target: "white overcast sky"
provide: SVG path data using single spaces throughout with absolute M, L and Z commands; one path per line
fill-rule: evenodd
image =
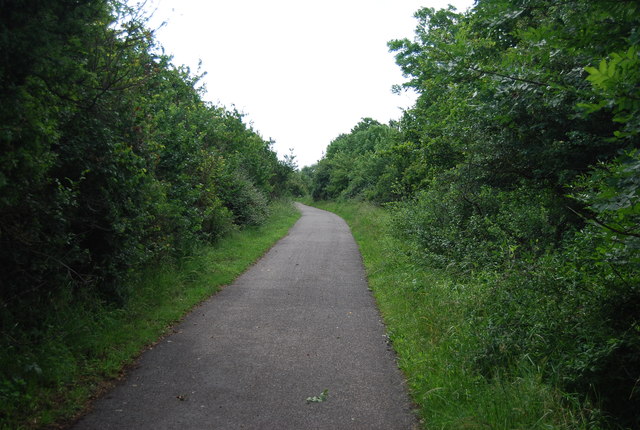
M 234 106 L 246 115 L 245 120 L 265 139 L 271 138 L 276 142 L 274 148 L 281 158 L 292 148 L 300 167 L 317 163 L 330 142 L 341 133 L 347 133 L 364 117 L 370 117 L 384 123 L 401 116 L 401 109 L 413 105 L 413 96 L 392 94 L 391 86 L 405 81 L 387 46 L 390 39 L 412 38 L 416 22 L 412 14 L 421 7 L 443 8 L 450 4 L 463 11 L 472 6 L 472 0 L 149 0 L 146 8 L 155 11 L 150 27 L 167 22 L 156 34 L 158 40 L 177 65 L 188 65 L 194 72 L 201 59 L 207 93 L 206 100 L 228 107 Z

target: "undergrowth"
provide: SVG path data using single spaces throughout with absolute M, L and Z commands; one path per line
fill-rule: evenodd
M 131 275 L 125 301 L 121 306 L 109 305 L 90 294 L 82 295 L 68 291 L 48 298 L 49 302 L 41 324 L 31 326 L 21 321 L 11 325 L 4 321 L 0 339 L 0 429 L 33 429 L 60 425 L 74 418 L 86 405 L 88 401 L 110 385 L 140 353 L 164 334 L 194 306 L 231 282 L 282 237 L 299 217 L 299 213 L 287 201 L 271 205 L 271 216 L 263 225 L 250 227 L 232 232 L 212 245 L 199 245 L 191 256 L 179 260 L 155 264 Z
M 597 428 L 597 415 L 569 393 L 565 393 L 543 380 L 544 368 L 538 363 L 524 359 L 488 374 L 479 371 L 476 362 L 476 354 L 482 339 L 483 316 L 481 312 L 490 293 L 487 283 L 477 279 L 464 281 L 453 277 L 444 269 L 431 269 L 417 262 L 405 245 L 389 230 L 390 216 L 387 211 L 371 204 L 350 202 L 336 203 L 319 202 L 313 205 L 337 213 L 347 221 L 360 248 L 367 271 L 369 284 L 373 291 L 386 324 L 389 336 L 398 355 L 399 366 L 406 376 L 412 397 L 418 408 L 424 427 L 431 429 L 519 429 L 572 429 Z

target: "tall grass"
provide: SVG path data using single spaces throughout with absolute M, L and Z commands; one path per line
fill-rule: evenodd
M 479 329 L 482 325 L 482 306 L 487 296 L 486 283 L 461 283 L 448 276 L 446 270 L 423 267 L 410 257 L 410 251 L 388 230 L 389 216 L 385 210 L 365 203 L 348 202 L 336 203 L 313 203 L 318 207 L 337 213 L 347 221 L 360 248 L 368 274 L 368 280 L 386 324 L 389 337 L 397 353 L 399 366 L 406 376 L 412 397 L 418 408 L 424 427 L 430 429 L 516 429 L 591 428 L 590 424 L 583 418 L 578 404 L 569 396 L 542 382 L 542 371 L 530 362 L 514 363 L 509 371 L 496 372 L 490 376 L 483 376 L 477 369 L 474 358 L 478 343 Z
M 77 415 L 92 397 L 104 390 L 141 352 L 164 334 L 194 306 L 231 282 L 287 232 L 300 215 L 289 202 L 279 202 L 271 205 L 271 216 L 263 225 L 235 231 L 220 240 L 214 245 L 200 245 L 194 254 L 181 260 L 153 266 L 131 275 L 131 284 L 127 286 L 128 298 L 122 307 L 106 306 L 94 296 L 79 297 L 69 293 L 50 298 L 49 310 L 46 315 L 46 332 L 30 332 L 28 328 L 3 331 L 0 341 L 0 363 L 6 376 L 0 382 L 0 429 L 21 429 L 42 428 L 61 424 Z

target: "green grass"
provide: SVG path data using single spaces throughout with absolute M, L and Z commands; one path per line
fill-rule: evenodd
M 284 236 L 301 214 L 288 203 L 281 202 L 271 206 L 271 216 L 264 225 L 233 232 L 212 246 L 202 246 L 191 256 L 176 262 L 147 268 L 134 276 L 128 289 L 133 292 L 124 307 L 117 308 L 101 305 L 90 297 L 81 300 L 58 297 L 52 300 L 53 311 L 47 315 L 47 333 L 25 334 L 19 346 L 0 352 L 0 363 L 13 363 L 19 370 L 31 365 L 33 372 L 0 381 L 0 429 L 23 429 L 42 428 L 64 424 L 83 410 L 90 398 L 100 393 L 116 380 L 128 364 L 132 363 L 141 352 L 160 338 L 193 307 L 230 283 L 260 257 L 278 240 Z M 31 342 L 29 335 L 37 339 Z
M 399 366 L 406 376 L 412 397 L 417 406 L 425 429 L 520 429 L 589 428 L 588 424 L 583 421 L 577 407 L 571 404 L 569 397 L 542 383 L 540 370 L 529 363 L 519 363 L 507 374 L 498 374 L 490 378 L 483 377 L 474 369 L 474 349 L 477 345 L 477 330 L 480 323 L 471 311 L 481 306 L 485 297 L 484 285 L 457 283 L 443 270 L 431 270 L 421 266 L 411 259 L 401 243 L 388 232 L 389 216 L 385 210 L 365 203 L 347 202 L 337 203 L 319 202 L 312 205 L 336 213 L 344 218 L 350 226 L 362 253 L 370 285 L 387 326 L 388 334 L 397 353 Z

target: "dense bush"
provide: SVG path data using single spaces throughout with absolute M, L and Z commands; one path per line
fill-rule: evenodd
M 24 405 L 30 401 L 22 396 L 30 383 L 46 385 L 55 380 L 56 341 L 71 334 L 58 331 L 62 309 L 122 306 L 137 292 L 125 285 L 132 272 L 152 263 L 167 262 L 190 253 L 197 244 L 214 240 L 237 227 L 260 224 L 265 220 L 269 200 L 286 193 L 294 170 L 276 157 L 271 145 L 243 122 L 242 114 L 204 102 L 198 78 L 186 68 L 174 66 L 156 43 L 139 12 L 117 0 L 3 2 L 0 18 L 0 231 L 0 397 L 0 405 Z
M 640 324 L 639 316 L 640 234 L 639 168 L 640 6 L 635 2 L 573 0 L 560 2 L 541 0 L 479 0 L 468 13 L 424 8 L 417 12 L 416 38 L 388 43 L 408 81 L 404 86 L 419 92 L 417 103 L 400 120 L 387 126 L 391 137 L 379 140 L 378 145 L 367 145 L 360 126 L 332 142 L 324 159 L 308 171 L 313 180 L 314 199 L 356 197 L 389 204 L 395 234 L 403 239 L 416 262 L 428 268 L 445 268 L 462 281 L 485 284 L 487 295 L 477 309 L 469 309 L 478 320 L 476 366 L 486 378 L 502 375 L 526 361 L 543 370 L 547 382 L 569 392 L 578 392 L 584 402 L 600 405 L 611 424 L 638 428 L 639 390 Z
M 249 180 L 241 174 L 237 174 L 232 179 L 223 193 L 224 200 L 234 215 L 234 220 L 241 225 L 259 225 L 265 220 L 268 214 L 268 201 L 266 196 Z
M 151 33 L 133 10 L 117 2 L 92 1 L 71 5 L 64 1 L 38 4 L 34 12 L 16 4 L 3 11 L 2 38 L 4 57 L 2 72 L 2 147 L 0 185 L 2 193 L 0 226 L 2 230 L 3 301 L 10 303 L 69 283 L 111 289 L 130 268 L 155 258 L 187 252 L 194 242 L 218 237 L 234 224 L 258 224 L 265 216 L 267 199 L 285 188 L 292 170 L 278 161 L 270 145 L 242 122 L 242 115 L 203 103 L 197 77 L 187 69 L 173 66 L 168 57 L 159 54 Z
M 511 267 L 502 269 L 487 280 L 490 293 L 483 308 L 475 311 L 483 322 L 478 335 L 484 346 L 478 353 L 477 362 L 485 375 L 490 376 L 498 369 L 507 367 L 524 359 L 540 363 L 547 378 L 570 392 L 582 393 L 600 404 L 604 411 L 626 426 L 637 427 L 637 377 L 640 372 L 637 311 L 640 300 L 638 273 L 621 275 L 615 268 L 607 267 L 588 255 L 594 255 L 598 240 L 588 231 L 560 249 L 536 259 L 527 258 L 518 260 Z
M 417 257 L 436 267 L 446 267 L 462 274 L 507 265 L 521 256 L 539 255 L 552 245 L 557 234 L 550 212 L 544 205 L 546 201 L 544 190 L 538 193 L 527 190 L 502 191 L 485 186 L 472 195 L 452 183 L 434 184 L 428 189 L 420 191 L 412 199 L 392 204 L 394 225 L 396 233 L 415 246 Z

